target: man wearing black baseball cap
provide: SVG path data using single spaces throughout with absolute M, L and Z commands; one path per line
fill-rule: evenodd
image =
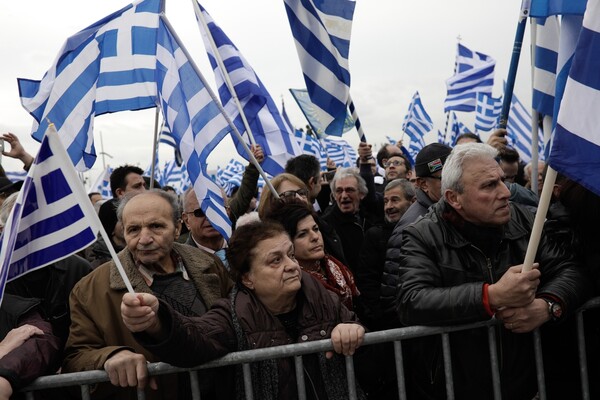
M 438 143 L 432 143 L 422 148 L 415 158 L 416 190 L 416 200 L 408 209 L 396 225 L 388 242 L 381 289 L 381 303 L 383 311 L 383 318 L 387 321 L 394 321 L 392 325 L 401 326 L 394 305 L 397 291 L 399 263 L 398 262 L 402 239 L 402 233 L 405 227 L 414 222 L 421 216 L 425 214 L 429 208 L 441 198 L 441 177 L 443 166 L 452 150 L 449 146 Z

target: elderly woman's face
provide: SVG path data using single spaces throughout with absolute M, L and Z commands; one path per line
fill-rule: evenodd
M 242 278 L 242 283 L 247 287 L 253 290 L 258 298 L 268 307 L 272 304 L 277 304 L 278 301 L 286 301 L 285 299 L 293 298 L 301 286 L 301 271 L 299 266 L 294 257 L 294 247 L 287 234 L 283 233 L 272 238 L 266 239 L 258 243 L 252 252 L 253 256 L 250 267 L 250 271 Z

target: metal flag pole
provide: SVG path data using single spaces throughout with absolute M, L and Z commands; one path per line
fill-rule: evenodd
M 213 37 L 210 31 L 203 14 L 201 11 L 197 0 L 191 0 L 193 5 L 196 16 L 204 28 L 212 49 L 214 57 L 221 71 L 228 89 L 236 105 L 249 138 L 251 144 L 255 145 L 256 143 L 242 107 L 241 104 L 227 70 L 224 64 Z M 202 31 L 200 28 L 200 32 L 202 35 Z
M 510 108 L 513 92 L 517 71 L 521 50 L 526 24 L 527 18 L 529 15 L 529 0 L 523 0 L 521 8 L 514 42 L 512 55 L 506 83 L 502 109 L 500 117 L 499 128 L 505 129 L 507 125 Z
M 449 124 L 450 112 L 451 111 L 446 111 L 446 117 L 447 115 L 444 133 L 444 142 L 446 142 L 447 133 Z M 453 74 L 456 75 L 458 62 L 458 50 L 455 59 L 454 70 Z M 457 46 L 459 45 L 462 38 L 461 39 L 460 33 L 457 37 Z

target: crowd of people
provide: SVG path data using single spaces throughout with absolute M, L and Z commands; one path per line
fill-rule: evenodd
M 8 399 L 39 375 L 105 369 L 111 382 L 93 386 L 92 398 L 132 399 L 143 389 L 147 399 L 190 399 L 189 374 L 149 376 L 146 364 L 161 361 L 180 367 L 193 367 L 231 352 L 331 338 L 334 351 L 303 356 L 304 378 L 307 399 L 346 399 L 348 394 L 343 356 L 354 355 L 359 399 L 398 398 L 392 343 L 361 347 L 366 332 L 418 325 L 440 326 L 457 325 L 497 318 L 501 322 L 496 329 L 502 398 L 532 400 L 538 391 L 531 333 L 540 327 L 546 366 L 548 399 L 577 398 L 581 395 L 574 314 L 585 301 L 600 294 L 598 231 L 600 197 L 564 176 L 558 177 L 532 270 L 523 267 L 538 201 L 538 193 L 544 185 L 545 164 L 539 164 L 537 178 L 506 142 L 504 129 L 493 132 L 484 144 L 476 134 L 462 134 L 453 148 L 436 142 L 425 146 L 412 161 L 400 145 L 384 144 L 374 156 L 371 144 L 360 142 L 356 167 L 339 168 L 329 162 L 325 172 L 316 157 L 304 154 L 288 160 L 285 170 L 258 194 L 258 169 L 251 162 L 246 168 L 240 187 L 225 201 L 234 232 L 228 241 L 209 221 L 192 187 L 179 196 L 169 187 L 151 189 L 142 169 L 129 164 L 116 168 L 109 179 L 113 198 L 106 201 L 98 192 L 88 194 L 110 242 L 101 238 L 83 251 L 11 281 L 6 286 L 0 312 L 0 400 Z M 455 398 L 470 399 L 493 398 L 493 387 L 486 329 L 473 329 L 450 334 Z M 411 399 L 446 399 L 444 360 L 439 337 L 424 337 L 407 341 L 403 346 L 407 391 Z M 254 399 L 296 399 L 297 393 L 295 363 L 290 357 L 251 363 Z M 242 366 L 201 370 L 199 386 L 203 399 L 245 399 Z M 590 310 L 585 325 L 590 376 L 600 373 L 600 319 L 597 311 Z M 6 222 L 22 184 L 0 176 L 0 230 Z M 8 144 L 2 154 L 22 161 L 26 171 L 34 159 L 11 133 L 0 136 Z M 44 398 L 77 397 L 77 391 L 53 389 Z M 135 293 L 130 293 L 110 252 L 113 248 Z M 259 145 L 251 149 L 259 163 L 265 158 Z M 600 395 L 598 385 L 592 378 L 592 397 Z

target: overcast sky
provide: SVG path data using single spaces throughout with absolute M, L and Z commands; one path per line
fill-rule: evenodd
M 378 147 L 388 136 L 401 138 L 401 123 L 414 92 L 419 91 L 424 105 L 437 127 L 444 129 L 446 118 L 442 108 L 446 92 L 445 82 L 453 73 L 457 39 L 460 34 L 462 44 L 474 50 L 490 55 L 496 59 L 494 96 L 500 96 L 502 82 L 507 76 L 521 0 L 426 0 L 418 1 L 396 0 L 358 0 L 355 10 L 350 51 L 351 93 L 368 141 Z M 32 118 L 20 105 L 16 78 L 41 79 L 52 63 L 66 38 L 129 3 L 123 0 L 0 1 L 0 132 L 12 132 L 18 135 L 28 150 L 34 154 L 40 146 L 30 136 Z M 282 0 L 206 0 L 201 3 L 244 55 L 264 84 L 279 107 L 283 98 L 292 123 L 299 128 L 307 123 L 289 92 L 289 88 L 304 88 L 304 83 L 297 55 Z M 102 139 L 104 151 L 112 156 L 105 162 L 115 167 L 124 163 L 139 164 L 143 169 L 150 163 L 154 122 L 154 110 L 106 114 L 95 119 L 96 150 L 100 152 Z M 202 72 L 214 88 L 214 75 L 209 67 L 190 0 L 166 0 L 166 15 Z M 527 106 L 530 102 L 529 26 L 524 41 L 515 93 Z M 224 166 L 231 157 L 241 159 L 233 149 L 230 138 L 226 138 L 219 147 L 219 151 L 209 159 L 209 168 Z M 88 177 L 93 181 L 103 168 L 100 154 Z M 172 158 L 172 150 L 161 144 L 160 153 L 161 164 Z M 6 170 L 16 170 L 21 167 L 18 162 L 4 158 L 2 162 Z M 472 127 L 474 118 L 473 113 L 459 113 L 459 119 Z M 358 135 L 354 129 L 343 136 L 353 145 L 358 144 Z

